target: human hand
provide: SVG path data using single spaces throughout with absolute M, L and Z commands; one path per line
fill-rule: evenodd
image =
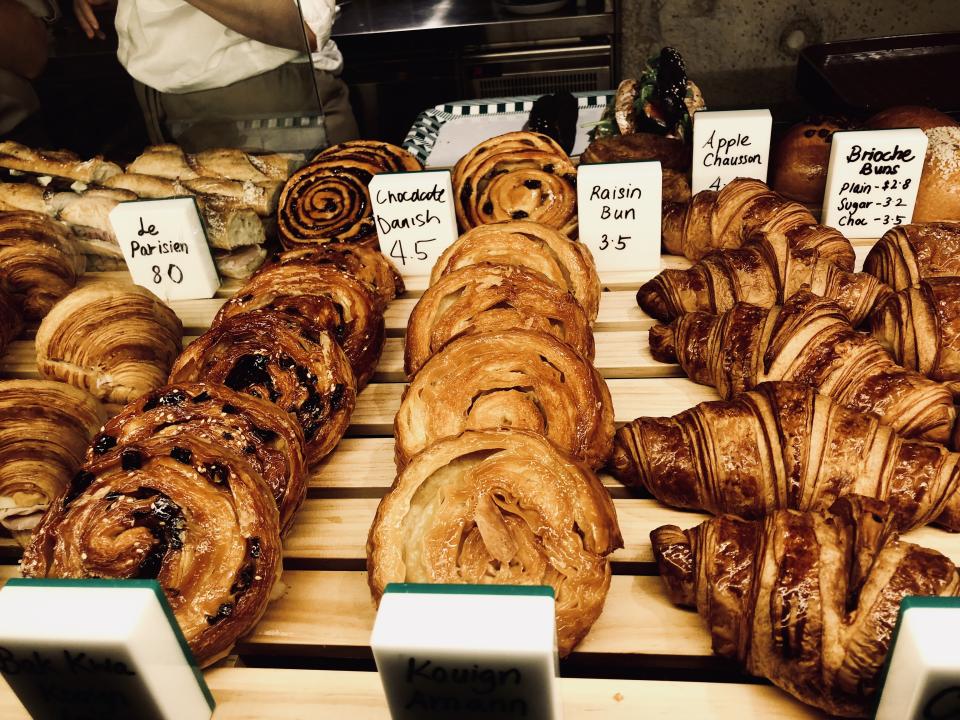
M 112 3 L 114 0 L 73 0 L 73 4 L 74 10 L 78 23 L 89 40 L 95 38 L 104 39 L 105 35 L 100 28 L 99 22 L 93 9 L 96 6 L 100 6 Z

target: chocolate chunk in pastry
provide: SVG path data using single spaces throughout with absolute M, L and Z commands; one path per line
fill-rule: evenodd
M 36 343 L 38 370 L 46 378 L 60 380 L 84 389 L 105 402 L 126 403 L 163 384 L 170 369 L 181 348 L 182 324 L 174 312 L 148 290 L 137 286 L 98 281 L 75 290 L 60 301 L 43 320 L 37 332 Z
M 17 300 L 0 286 L 0 356 L 2 356 L 8 346 L 19 334 L 23 327 L 23 319 L 20 304 Z
M 385 142 L 366 140 L 350 140 L 327 148 L 316 155 L 312 160 L 349 159 L 357 159 L 374 164 L 380 167 L 382 172 L 391 172 L 419 171 L 424 169 L 418 159 L 402 148 Z
M 205 667 L 226 655 L 238 639 L 251 630 L 264 612 L 281 571 L 281 545 L 277 509 L 269 488 L 251 462 L 222 444 L 184 432 L 154 437 L 110 452 L 83 466 L 42 520 L 24 554 L 21 569 L 26 577 L 75 578 L 145 578 L 158 580 L 198 664 Z
M 528 430 L 544 435 L 562 449 L 594 468 L 600 467 L 610 454 L 614 430 L 613 405 L 606 384 L 591 363 L 555 336 L 532 330 L 513 330 L 462 337 L 451 342 L 420 369 L 406 390 L 394 426 L 396 463 L 400 469 L 416 454 L 440 438 L 458 434 L 464 430 L 504 427 Z
M 367 542 L 368 581 L 377 603 L 389 582 L 549 585 L 554 589 L 559 654 L 566 656 L 586 634 L 600 614 L 610 582 L 609 554 L 623 546 L 614 507 L 605 489 L 589 469 L 540 436 L 517 430 L 468 431 L 430 445 L 404 468 L 378 508 Z
M 227 448 L 235 455 L 243 456 L 261 475 L 268 486 L 279 510 L 281 535 L 287 534 L 306 494 L 306 467 L 303 436 L 298 426 L 288 414 L 272 403 L 213 383 L 166 385 L 139 398 L 109 420 L 93 440 L 86 457 L 92 461 L 109 453 L 145 441 L 152 437 L 188 434 Z M 227 470 L 226 466 L 215 465 L 205 470 L 216 483 Z
M 960 276 L 960 222 L 938 222 L 895 226 L 886 232 L 870 250 L 864 262 L 864 272 L 870 273 L 897 291 L 919 284 L 922 279 L 945 276 Z
M 356 387 L 349 361 L 329 333 L 315 334 L 309 325 L 294 316 L 274 310 L 257 310 L 225 318 L 187 347 L 177 360 L 170 374 L 170 383 L 220 383 L 236 391 L 270 401 L 293 416 L 303 432 L 309 465 L 315 464 L 335 447 L 347 429 L 356 399 Z
M 586 315 L 573 296 L 534 271 L 519 266 L 483 263 L 469 265 L 443 276 L 424 293 L 411 314 L 407 326 L 405 350 L 405 373 L 411 378 L 437 352 L 453 339 L 468 335 L 514 329 L 535 330 L 553 335 L 569 345 L 586 359 L 592 360 L 594 353 L 593 335 Z
M 771 161 L 773 172 L 771 187 L 786 198 L 802 203 L 818 205 L 823 202 L 833 133 L 848 128 L 849 124 L 844 119 L 826 117 L 813 119 L 792 126 L 780 140 L 775 149 Z

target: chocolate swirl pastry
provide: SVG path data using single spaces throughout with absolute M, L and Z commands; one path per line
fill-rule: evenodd
M 83 461 L 86 447 L 106 418 L 105 412 L 90 394 L 63 383 L 31 380 L 0 381 L 0 523 L 20 541 L 25 542 L 50 503 L 60 495 Z
M 352 140 L 326 148 L 313 158 L 314 160 L 341 159 L 357 159 L 377 165 L 385 172 L 421 171 L 423 167 L 417 158 L 402 148 L 385 142 L 366 140 Z
M 559 447 L 594 468 L 600 467 L 610 454 L 614 430 L 613 407 L 607 386 L 595 368 L 572 348 L 552 335 L 532 330 L 513 330 L 462 337 L 452 341 L 422 367 L 407 388 L 395 419 L 395 457 L 398 468 L 402 468 L 416 454 L 443 437 L 456 435 L 465 430 L 504 427 L 529 430 L 547 437 Z
M 243 285 L 232 298 L 223 305 L 214 320 L 214 327 L 228 318 L 261 309 L 275 310 L 298 318 L 309 326 L 317 336 L 328 331 L 343 349 L 353 369 L 357 390 L 362 389 L 372 376 L 380 357 L 385 339 L 385 326 L 380 298 L 362 282 L 334 267 L 316 265 L 307 260 L 277 265 L 261 270 Z
M 429 359 L 452 339 L 487 332 L 516 329 L 535 330 L 553 335 L 569 345 L 586 359 L 592 360 L 594 355 L 593 335 L 585 313 L 571 294 L 562 290 L 539 274 L 519 266 L 483 263 L 464 267 L 442 277 L 424 293 L 411 314 L 407 326 L 405 350 L 405 372 L 410 379 Z
M 568 157 L 554 140 L 542 134 L 527 132 L 512 132 L 488 140 L 474 148 L 455 164 L 452 178 L 458 224 L 465 231 L 489 222 L 530 219 L 569 234 L 575 232 L 577 222 L 576 207 L 576 171 Z
M 45 377 L 63 381 L 87 390 L 100 400 L 113 403 L 127 403 L 162 384 L 181 348 L 182 324 L 174 312 L 146 289 L 138 286 L 101 282 L 79 288 L 58 302 L 41 323 L 36 336 L 38 371 Z
M 870 718 L 901 603 L 905 596 L 955 596 L 960 594 L 960 577 L 954 563 L 938 552 L 898 539 L 889 507 L 873 499 L 850 496 L 839 499 L 827 514 L 780 511 L 761 521 L 744 521 L 731 516 L 714 518 L 686 531 L 671 525 L 654 529 L 651 538 L 659 570 L 671 600 L 680 606 L 696 608 L 708 625 L 714 652 L 743 666 L 750 674 L 765 677 L 803 702 L 819 708 L 833 716 Z
M 542 224 L 526 221 L 516 221 L 482 225 L 465 233 L 438 258 L 431 273 L 431 284 L 436 284 L 442 276 L 465 266 L 485 262 L 526 267 L 544 276 L 563 290 L 571 292 L 584 310 L 591 323 L 596 319 L 599 307 L 600 283 L 590 251 L 584 244 L 570 240 L 556 231 Z
M 23 320 L 19 303 L 7 292 L 0 285 L 0 357 L 7 347 L 19 334 L 23 327 Z
M 562 657 L 568 654 L 586 634 L 600 614 L 610 582 L 609 554 L 623 546 L 613 502 L 592 471 L 536 434 L 515 430 L 471 431 L 435 442 L 406 466 L 379 505 L 367 542 L 368 582 L 378 604 L 388 582 L 551 585 L 555 592 L 558 647 Z
M 405 292 L 405 286 L 401 276 L 391 261 L 376 248 L 361 245 L 342 243 L 327 243 L 322 245 L 311 246 L 274 254 L 267 261 L 267 267 L 294 262 L 308 262 L 320 266 L 328 266 L 353 276 L 370 286 L 381 300 L 384 307 L 391 301 Z
M 40 213 L 25 211 L 0 212 L 0 288 L 14 296 L 21 304 L 24 317 L 33 320 L 40 320 L 59 299 L 69 293 L 84 270 L 85 262 L 66 226 Z
M 85 465 L 43 518 L 23 556 L 22 571 L 26 577 L 89 578 L 154 578 L 159 581 L 198 664 L 205 667 L 227 654 L 237 640 L 253 627 L 266 609 L 272 589 L 281 572 L 281 547 L 277 509 L 266 483 L 249 461 L 221 444 L 184 432 L 154 437 L 111 452 Z
M 303 435 L 290 416 L 271 402 L 240 393 L 218 384 L 197 383 L 164 386 L 141 397 L 108 421 L 94 439 L 86 457 L 92 461 L 112 451 L 145 441 L 154 436 L 188 434 L 227 448 L 233 454 L 244 457 L 260 474 L 270 489 L 279 510 L 281 535 L 285 535 L 291 527 L 295 514 L 305 498 L 307 471 L 304 455 Z M 225 473 L 226 467 L 209 468 L 212 473 Z
M 887 231 L 871 249 L 864 263 L 864 272 L 870 273 L 897 291 L 919 284 L 921 280 L 943 276 L 960 276 L 960 222 L 936 222 L 895 226 Z
M 315 464 L 333 449 L 346 431 L 356 398 L 356 386 L 349 362 L 336 342 L 326 333 L 314 334 L 309 326 L 294 316 L 272 310 L 257 310 L 225 318 L 187 347 L 174 364 L 169 380 L 170 384 L 202 382 L 222 384 L 231 389 L 270 401 L 293 416 L 303 431 L 309 464 Z

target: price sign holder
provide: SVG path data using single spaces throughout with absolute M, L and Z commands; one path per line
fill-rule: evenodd
M 577 180 L 579 240 L 588 246 L 600 271 L 615 271 L 659 270 L 661 262 L 660 246 L 662 198 L 662 165 L 656 161 L 633 162 L 588 164 L 579 166 Z
M 902 600 L 883 675 L 875 720 L 943 720 L 960 717 L 960 597 L 907 597 Z
M 393 720 L 435 719 L 478 720 L 492 717 L 537 720 L 559 720 L 561 716 L 558 686 L 554 596 L 551 587 L 531 586 L 389 584 L 382 598 L 370 640 Z
M 390 257 L 404 278 L 429 275 L 437 259 L 458 237 L 450 171 L 444 170 L 377 174 L 370 180 L 369 189 L 381 252 Z
M 134 283 L 150 290 L 164 300 L 209 299 L 215 294 L 220 285 L 194 197 L 120 202 L 110 213 L 110 220 Z
M 893 226 L 911 222 L 928 141 L 925 133 L 918 128 L 902 129 L 835 132 L 833 136 L 822 217 L 824 224 L 838 229 L 849 238 L 877 238 Z
M 13 578 L 0 591 L 0 672 L 35 720 L 72 719 L 210 720 L 215 704 L 199 670 L 193 665 L 192 655 L 157 581 L 151 580 L 34 579 Z
M 772 126 L 772 116 L 768 108 L 731 111 L 698 111 L 693 116 L 692 192 L 696 193 L 705 190 L 719 191 L 730 181 L 739 177 L 754 178 L 766 182 L 768 171 Z

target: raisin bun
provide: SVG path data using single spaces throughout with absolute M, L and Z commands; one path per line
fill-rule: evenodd
M 779 142 L 774 153 L 772 187 L 783 196 L 801 203 L 817 204 L 822 201 L 825 189 L 832 137 L 835 131 L 849 128 L 848 123 L 842 119 L 826 117 L 812 119 L 795 125 L 789 129 Z

